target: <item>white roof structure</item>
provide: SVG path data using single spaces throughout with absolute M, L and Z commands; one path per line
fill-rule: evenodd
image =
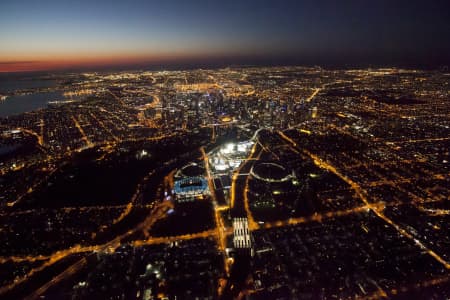
M 234 248 L 239 249 L 249 249 L 252 247 L 251 242 L 250 234 L 248 226 L 248 222 L 247 218 L 234 218 L 233 221 L 233 229 L 234 233 L 233 242 Z

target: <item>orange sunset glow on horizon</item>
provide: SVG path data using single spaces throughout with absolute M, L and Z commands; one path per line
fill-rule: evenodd
M 79 58 L 73 57 L 73 58 L 38 60 L 20 60 L 0 62 L 0 72 L 12 72 L 35 71 L 60 70 L 76 68 L 110 66 L 130 64 L 131 65 L 150 62 L 153 61 L 158 61 L 158 58 L 154 57 L 153 58 L 149 57 L 122 57 L 100 58 Z
M 61 54 L 29 56 L 21 56 L 17 57 L 11 56 L 4 58 L 0 57 L 0 72 L 14 72 L 37 71 L 57 70 L 99 67 L 137 65 L 145 64 L 168 63 L 172 63 L 183 60 L 194 60 L 203 58 L 216 57 L 209 54 L 177 53 L 162 54 L 160 53 L 149 55 L 132 53 L 116 54 L 77 54 L 73 53 L 71 54 L 61 53 Z
M 387 10 L 380 4 L 372 11 L 356 1 L 353 6 L 343 5 L 327 0 L 328 4 L 314 5 L 308 1 L 283 1 L 266 5 L 254 0 L 235 2 L 231 1 L 129 0 L 64 1 L 48 0 L 33 1 L 23 0 L 1 0 L 0 5 L 0 72 L 7 72 L 96 68 L 156 65 L 162 67 L 179 63 L 196 66 L 297 64 L 302 65 L 390 65 L 394 62 L 398 65 L 431 66 L 448 65 L 450 44 L 446 38 L 435 40 L 435 36 L 446 37 L 448 18 L 438 10 L 415 10 L 409 5 L 394 4 L 393 9 Z M 412 20 L 422 20 L 423 24 L 416 24 Z M 408 15 L 407 10 L 414 10 Z

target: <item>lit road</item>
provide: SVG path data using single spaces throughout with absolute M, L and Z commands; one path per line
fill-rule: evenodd
M 51 169 L 50 172 L 41 178 L 37 179 L 28 189 L 25 193 L 19 195 L 16 199 L 16 200 L 9 202 L 7 204 L 8 207 L 12 207 L 14 206 L 22 200 L 26 195 L 30 194 L 39 186 L 48 180 L 58 169 L 56 166 L 55 168 Z
M 413 290 L 420 291 L 418 290 L 422 289 L 437 285 L 441 285 L 450 282 L 450 275 L 447 274 L 441 277 L 431 279 L 409 286 L 404 286 L 393 288 L 387 292 L 383 291 L 379 289 L 378 291 L 370 295 L 362 297 L 358 299 L 365 300 L 376 300 L 382 298 L 387 298 L 392 295 L 393 296 Z
M 152 176 L 156 173 L 155 172 L 154 170 L 148 174 L 144 177 L 138 185 L 135 192 L 132 197 L 130 201 L 120 216 L 114 220 L 113 220 L 112 224 L 116 224 L 123 220 L 132 210 L 140 196 L 144 187 L 144 183 Z
M 311 95 L 306 99 L 305 98 L 305 102 L 310 102 L 316 97 L 318 93 L 326 87 L 330 85 L 332 85 L 336 83 L 337 82 L 329 82 L 331 83 L 326 83 L 324 84 L 320 87 L 315 89 Z
M 417 239 L 410 233 L 397 224 L 392 220 L 383 214 L 383 209 L 382 209 L 374 204 L 369 202 L 366 196 L 366 192 L 360 187 L 360 185 L 336 169 L 334 166 L 315 155 L 306 150 L 303 150 L 303 153 L 310 157 L 313 161 L 315 165 L 330 172 L 334 174 L 340 178 L 345 182 L 350 185 L 355 192 L 365 205 L 377 216 L 397 230 L 399 234 L 413 241 L 420 249 L 428 254 L 441 264 L 447 269 L 450 269 L 450 264 L 440 256 L 432 250 L 426 247 L 422 242 Z M 278 132 L 282 139 L 297 148 L 298 148 L 297 143 L 293 140 L 284 134 L 284 133 L 280 131 Z
M 87 246 L 76 245 L 68 249 L 58 251 L 50 255 L 43 255 L 19 257 L 2 257 L 0 260 L 4 262 L 27 262 L 44 261 L 41 265 L 29 271 L 25 276 L 18 278 L 12 283 L 0 288 L 0 295 L 4 294 L 24 282 L 28 280 L 35 274 L 74 254 L 90 253 L 89 255 L 96 252 L 105 252 L 110 253 L 122 245 L 124 239 L 137 232 L 143 232 L 147 239 L 129 242 L 132 246 L 137 247 L 143 245 L 149 245 L 163 243 L 168 243 L 180 240 L 188 240 L 198 238 L 204 238 L 215 237 L 218 241 L 219 249 L 223 250 L 225 247 L 226 236 L 230 233 L 224 229 L 223 221 L 217 221 L 218 227 L 214 230 L 181 236 L 161 237 L 149 237 L 148 233 L 155 222 L 166 216 L 166 212 L 173 207 L 172 201 L 163 201 L 155 205 L 149 205 L 153 209 L 150 215 L 141 223 L 134 228 L 121 235 L 118 236 L 106 244 Z M 30 295 L 30 299 L 36 298 L 43 294 L 50 287 L 80 270 L 85 264 L 85 260 L 79 260 L 57 276 Z M 129 203 L 124 206 L 119 206 L 124 208 L 123 212 L 117 218 L 113 220 L 113 225 L 124 219 L 132 210 L 140 196 L 145 181 L 153 174 L 152 171 L 145 177 L 138 186 Z M 163 179 L 165 184 L 173 185 L 173 172 L 172 172 Z M 147 138 L 144 140 L 159 140 L 168 136 L 162 136 L 160 137 Z M 215 212 L 216 216 L 222 209 L 218 206 Z M 95 207 L 95 209 L 104 209 L 107 207 Z M 91 207 L 83 209 L 92 209 L 94 208 Z
M 233 173 L 231 188 L 231 207 L 232 213 L 241 216 L 246 217 L 248 220 L 250 230 L 255 230 L 259 228 L 259 225 L 255 221 L 253 217 L 249 208 L 248 200 L 247 195 L 248 185 L 248 175 L 251 168 L 255 160 L 259 159 L 260 156 L 263 150 L 262 148 L 258 149 L 259 144 L 255 143 L 252 148 L 248 157 L 241 164 L 234 174 Z
M 93 144 L 88 138 L 85 133 L 83 129 L 80 125 L 78 121 L 75 117 L 76 116 L 72 116 L 72 119 L 75 125 L 75 126 L 79 131 L 81 135 L 83 140 L 86 144 L 87 147 L 92 147 L 93 145 Z
M 108 89 L 108 93 L 117 101 L 122 105 L 125 106 L 127 105 L 122 101 L 124 100 L 121 99 L 116 95 L 109 90 Z
M 108 141 L 100 143 L 95 144 L 91 144 L 91 147 L 100 147 L 104 152 L 102 156 L 97 160 L 103 160 L 106 156 L 114 151 L 119 142 L 127 142 L 150 141 L 157 141 L 165 139 L 174 137 L 178 135 L 178 133 L 175 132 L 171 133 L 157 136 L 138 138 L 132 138 L 121 140 L 117 138 L 117 141 L 112 143 Z M 14 200 L 7 202 L 7 207 L 13 207 L 19 202 L 28 194 L 32 193 L 37 187 L 46 182 L 48 178 L 55 173 L 58 169 L 58 167 L 54 167 L 47 170 L 49 172 L 44 176 L 40 177 L 35 180 L 24 193 L 19 194 L 19 196 Z M 50 165 L 52 164 L 57 165 L 57 164 L 65 161 L 73 155 L 87 148 L 88 147 L 84 147 L 79 149 L 75 149 L 71 151 L 68 151 L 60 155 L 49 156 L 47 160 L 39 163 L 46 164 Z M 6 174 L 12 170 L 0 170 L 2 175 Z M 25 166 L 30 168 L 33 164 Z M 12 171 L 18 171 L 16 169 Z
M 179 241 L 183 241 L 201 238 L 215 238 L 217 235 L 217 230 L 213 229 L 212 230 L 208 230 L 206 231 L 189 234 L 175 236 L 161 237 L 150 237 L 149 239 L 143 240 L 137 240 L 130 243 L 134 247 L 139 247 L 148 245 L 165 244 L 166 244 Z
M 46 283 L 33 293 L 24 298 L 25 299 L 27 300 L 36 299 L 51 287 L 64 279 L 71 276 L 79 271 L 86 265 L 87 261 L 87 259 L 83 257 L 83 258 L 79 260 L 73 264 L 64 271 L 56 276 L 52 278 L 52 280 Z
M 301 224 L 305 224 L 311 222 L 322 222 L 323 220 L 332 219 L 336 218 L 369 211 L 373 207 L 377 207 L 381 210 L 385 205 L 382 203 L 375 203 L 370 206 L 366 205 L 356 207 L 344 210 L 325 212 L 327 213 L 316 213 L 310 216 L 306 217 L 290 218 L 283 221 L 267 222 L 262 225 L 261 224 L 261 228 L 267 229 L 288 226 Z
M 321 88 L 316 88 L 318 89 L 315 89 L 313 93 L 304 101 L 308 102 L 311 102 L 314 98 L 321 90 Z
M 37 134 L 37 133 L 29 129 L 23 128 L 17 128 L 20 130 L 31 135 L 35 136 L 37 139 L 37 141 L 40 146 L 44 146 L 44 141 L 42 132 L 41 134 Z M 43 120 L 41 120 L 41 131 L 43 131 L 43 124 L 44 124 Z
M 140 231 L 147 231 L 159 220 L 165 217 L 167 211 L 173 207 L 173 204 L 169 201 L 164 201 L 159 203 L 145 220 L 134 228 L 106 243 L 101 245 L 89 246 L 82 247 L 78 245 L 63 251 L 59 251 L 48 258 L 50 259 L 40 266 L 32 270 L 22 278 L 17 279 L 12 283 L 0 288 L 0 296 L 27 280 L 33 275 L 37 273 L 72 254 L 90 252 L 105 252 L 109 253 L 113 252 L 122 245 L 121 241 L 133 234 Z M 34 292 L 29 295 L 27 299 L 36 299 L 46 291 L 50 287 L 80 270 L 85 265 L 85 258 L 82 258 Z
M 214 216 L 218 237 L 218 245 L 220 251 L 224 251 L 226 247 L 226 237 L 224 232 L 225 228 L 223 219 L 222 219 L 218 204 L 217 205 L 217 200 L 214 187 L 213 179 L 211 174 L 208 155 L 206 153 L 203 146 L 200 149 L 203 159 L 207 177 L 208 185 L 211 194 L 214 211 Z
M 228 278 L 230 271 L 230 267 L 227 261 L 227 257 L 225 251 L 227 239 L 227 235 L 226 230 L 225 223 L 222 217 L 221 212 L 225 209 L 229 209 L 229 207 L 219 206 L 218 205 L 214 187 L 213 179 L 211 173 L 209 161 L 209 158 L 203 146 L 200 149 L 204 163 L 205 168 L 208 182 L 209 189 L 211 193 L 212 200 L 214 213 L 214 217 L 216 228 L 214 231 L 214 236 L 217 241 L 217 247 L 219 251 L 222 255 L 224 268 Z M 227 278 L 221 278 L 219 281 L 218 292 L 217 290 L 218 295 L 222 295 L 222 287 L 226 285 Z M 202 233 L 200 237 L 206 237 L 202 235 L 208 232 Z
M 104 130 L 110 134 L 110 135 L 114 140 L 114 141 L 118 142 L 120 141 L 119 138 L 114 135 L 109 127 L 104 124 L 103 121 L 102 121 L 96 117 L 93 113 L 90 113 L 90 115 L 94 120 L 98 122 L 98 123 Z

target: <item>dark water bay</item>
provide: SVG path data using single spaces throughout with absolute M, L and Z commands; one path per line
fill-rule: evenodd
M 28 75 L 10 74 L 0 74 L 0 94 L 4 94 L 18 90 L 30 89 L 47 88 L 56 87 L 57 81 L 52 79 L 42 78 L 42 75 L 38 75 L 34 76 L 29 74 Z
M 46 92 L 21 95 L 9 96 L 6 100 L 0 101 L 0 117 L 5 117 L 19 114 L 47 107 L 47 101 L 63 100 L 64 98 L 61 92 L 55 91 L 57 92 Z M 52 88 L 57 86 L 57 81 L 52 79 L 48 79 L 47 75 L 41 73 L 31 74 L 23 74 L 18 73 L 14 74 L 0 74 L 0 95 L 6 95 L 21 90 L 31 90 L 46 88 Z
M 48 101 L 63 100 L 64 97 L 61 91 L 55 91 L 57 92 L 33 93 L 35 94 L 13 96 L 9 97 L 5 100 L 0 102 L 0 117 L 5 117 L 19 114 L 47 107 Z

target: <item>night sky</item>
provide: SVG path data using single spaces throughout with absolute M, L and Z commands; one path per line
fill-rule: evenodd
M 343 67 L 348 66 L 390 65 L 420 67 L 436 67 L 450 64 L 450 1 L 381 0 L 377 1 L 350 0 L 280 1 L 251 0 L 229 1 L 172 0 L 98 0 L 94 1 L 80 0 L 73 1 L 55 0 L 0 0 L 0 71 L 11 71 L 104 66 L 163 66 L 188 64 L 202 66 L 228 64 L 299 64 Z

